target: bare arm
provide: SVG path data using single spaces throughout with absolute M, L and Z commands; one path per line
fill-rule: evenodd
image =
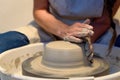
M 104 8 L 103 15 L 100 17 L 95 19 L 93 23 L 92 24 L 94 27 L 94 35 L 92 37 L 92 42 L 94 42 L 102 35 L 110 28 L 110 20 L 108 11 L 105 9 Z
M 120 0 L 116 0 L 116 1 L 113 8 L 113 16 L 114 16 L 119 8 L 120 4 Z
M 59 37 L 63 39 L 64 37 L 68 37 L 66 38 L 70 41 L 81 42 L 81 39 L 80 38 L 82 34 L 82 37 L 86 36 L 90 33 L 92 32 L 93 27 L 87 24 L 81 23 L 79 23 L 77 22 L 70 26 L 69 26 L 66 24 L 65 24 L 59 20 L 55 18 L 52 14 L 50 14 L 48 10 L 49 6 L 48 0 L 34 0 L 34 6 L 33 13 L 35 21 L 46 31 Z M 80 34 L 80 35 L 78 34 L 79 32 Z
M 33 12 L 35 20 L 39 25 L 41 25 L 42 28 L 48 32 L 60 37 L 63 37 L 65 35 L 65 31 L 68 26 L 55 18 L 55 17 L 48 12 L 48 6 L 49 8 L 48 0 L 34 0 L 34 11 Z

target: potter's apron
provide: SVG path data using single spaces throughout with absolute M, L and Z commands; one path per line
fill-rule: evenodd
M 49 9 L 51 14 L 52 14 L 58 19 L 64 23 L 70 25 L 77 21 L 78 22 L 82 22 L 86 19 L 88 18 L 92 19 L 90 18 L 100 17 L 102 15 L 104 3 L 104 0 L 49 0 L 50 5 Z M 41 28 L 38 24 L 33 21 L 32 23 L 31 23 L 27 26 L 21 27 L 14 30 L 22 33 L 25 34 L 28 38 L 30 42 L 31 43 L 42 42 L 46 42 L 50 41 L 55 40 L 55 37 L 52 35 L 47 33 L 43 30 Z

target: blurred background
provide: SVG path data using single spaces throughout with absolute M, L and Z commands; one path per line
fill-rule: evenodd
M 32 14 L 33 4 L 33 0 L 0 0 L 0 33 L 3 32 L 8 31 L 8 30 L 22 26 L 24 26 L 30 22 L 32 20 L 33 20 Z

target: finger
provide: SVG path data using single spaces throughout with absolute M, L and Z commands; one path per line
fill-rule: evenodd
M 93 26 L 86 24 L 81 24 L 82 29 L 83 28 L 86 28 L 90 30 L 93 30 Z
M 90 22 L 90 19 L 87 19 L 82 23 L 87 25 L 84 25 L 85 27 L 92 30 L 93 28 L 93 26 L 87 24 L 90 24 L 91 20 Z
M 91 36 L 95 33 L 91 30 L 85 29 L 87 28 L 83 28 L 79 31 L 76 31 L 68 34 L 68 36 L 83 37 L 85 37 L 90 35 Z
M 90 22 L 90 19 L 87 19 L 82 23 L 86 24 L 90 24 L 91 20 Z
M 79 38 L 88 36 L 90 34 L 87 32 L 74 32 L 71 34 L 68 35 L 71 36 L 79 37 Z
M 74 37 L 75 36 L 69 36 L 69 38 L 68 38 L 70 42 L 82 43 L 84 41 L 82 39 Z
M 88 36 L 89 34 L 89 32 L 75 32 L 71 34 L 68 35 L 70 36 L 74 36 L 79 38 Z
M 84 41 L 81 39 L 77 38 L 73 36 L 67 36 L 63 38 L 65 39 L 64 40 L 77 43 L 82 43 Z
M 87 32 L 81 32 L 79 33 L 78 33 L 74 36 L 81 38 L 81 37 L 85 37 L 89 35 L 89 33 Z
M 86 33 L 85 36 L 89 36 L 88 35 L 92 36 L 94 33 L 94 31 L 92 30 L 88 30 L 90 29 L 83 28 L 82 31 L 84 37 L 84 33 Z
M 85 23 L 79 23 L 77 22 L 72 25 L 73 26 L 80 28 L 86 28 L 92 30 L 93 28 L 94 27 L 88 24 L 85 24 L 90 22 L 88 21 L 88 19 L 86 22 L 85 20 Z
M 93 36 L 94 32 L 95 31 L 89 30 L 89 35 L 92 36 Z
M 82 37 L 93 36 L 94 32 L 92 31 L 88 32 L 78 32 L 75 34 L 73 35 L 80 38 Z

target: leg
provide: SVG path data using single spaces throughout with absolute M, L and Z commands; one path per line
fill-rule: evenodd
M 116 40 L 115 45 L 115 46 L 120 47 L 120 36 L 119 34 Z
M 29 41 L 25 35 L 15 31 L 11 31 L 4 33 L 0 34 L 0 53 L 1 53 L 9 49 L 17 48 L 18 47 L 29 44 Z

